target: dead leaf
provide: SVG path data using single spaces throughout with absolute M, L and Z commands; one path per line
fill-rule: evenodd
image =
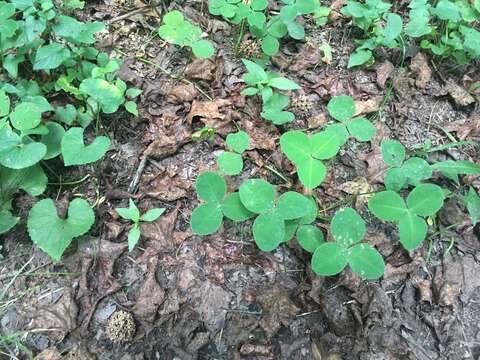
M 388 61 L 385 61 L 385 62 L 379 65 L 376 69 L 376 81 L 378 86 L 382 89 L 384 89 L 386 85 L 386 81 L 393 75 L 395 69 L 392 63 Z
M 431 286 L 432 284 L 431 280 L 424 279 L 417 277 L 419 276 L 415 276 L 413 277 L 412 278 L 412 283 L 415 288 L 419 291 L 420 299 L 421 302 L 427 302 L 431 305 L 433 299 L 432 290 Z
M 215 76 L 215 70 L 216 66 L 213 61 L 207 59 L 203 59 L 195 58 L 186 68 L 184 72 L 184 76 L 189 79 L 210 81 L 214 80 Z
M 383 160 L 380 148 L 380 144 L 382 140 L 389 137 L 391 132 L 389 128 L 384 124 L 380 122 L 376 122 L 375 126 L 377 130 L 376 135 L 372 141 L 371 146 L 373 150 L 369 153 L 365 155 L 362 153 L 358 154 L 359 159 L 367 162 L 368 166 L 368 174 L 367 179 L 370 184 L 379 183 L 383 183 L 383 174 L 388 167 L 383 161 Z
M 156 267 L 158 260 L 157 258 L 150 258 L 148 265 L 148 270 L 145 281 L 140 289 L 134 306 L 132 310 L 135 315 L 142 320 L 149 322 L 153 322 L 158 309 L 162 304 L 164 300 L 165 294 L 164 290 L 158 285 L 155 275 Z
M 298 72 L 302 72 L 316 65 L 321 62 L 322 57 L 319 48 L 313 44 L 308 42 L 303 44 L 300 50 L 297 52 L 292 64 L 289 68 L 290 71 Z
M 468 139 L 476 140 L 480 140 L 480 114 L 474 114 L 467 119 L 459 120 L 449 123 L 447 123 L 442 126 L 446 131 L 451 132 L 456 132 L 458 138 L 462 141 Z
M 157 199 L 168 202 L 178 200 L 178 199 L 187 197 L 192 185 L 191 181 L 186 180 L 177 175 L 170 177 L 168 173 L 161 173 L 163 174 L 143 175 L 140 187 L 140 192 Z
M 222 127 L 229 123 L 231 119 L 226 119 L 226 114 L 220 111 L 220 108 L 231 105 L 231 101 L 226 99 L 217 99 L 213 101 L 193 101 L 192 106 L 190 112 L 187 117 L 187 122 L 191 125 L 194 117 L 199 117 L 202 122 L 208 127 L 217 129 Z
M 34 315 L 31 322 L 28 327 L 30 330 L 40 330 L 47 331 L 48 337 L 55 342 L 61 342 L 69 332 L 76 328 L 76 321 L 78 312 L 78 308 L 73 298 L 72 292 L 70 289 L 65 291 L 61 298 L 54 304 L 38 309 Z
M 331 12 L 329 16 L 330 20 L 334 21 L 339 18 L 343 16 L 342 15 L 340 12 L 340 9 L 346 4 L 347 0 L 334 0 L 331 5 L 330 7 L 332 11 Z
M 272 355 L 273 349 L 271 345 L 263 345 L 247 344 L 243 344 L 240 348 L 239 352 L 243 356 L 249 356 L 249 357 L 253 356 L 257 357 L 258 356 L 267 357 Z
M 44 350 L 36 356 L 35 356 L 34 360 L 62 360 L 62 356 L 61 355 L 56 348 L 48 348 Z
M 354 116 L 358 116 L 362 114 L 366 114 L 378 111 L 381 103 L 382 102 L 382 98 L 380 97 L 376 97 L 378 98 L 374 98 L 363 101 L 355 101 L 355 108 L 356 108 Z
M 277 128 L 273 125 L 263 120 L 252 121 L 250 120 L 245 120 L 243 123 L 245 130 L 248 134 L 251 140 L 249 149 L 255 149 L 274 150 L 276 147 L 276 141 L 279 137 Z
M 315 116 L 307 118 L 309 130 L 310 129 L 312 129 L 324 126 L 329 120 L 329 119 L 326 113 L 321 113 Z
M 475 100 L 471 94 L 467 92 L 464 88 L 458 85 L 454 80 L 450 79 L 446 83 L 445 87 L 447 91 L 453 99 L 457 105 L 462 106 L 467 106 L 475 102 Z
M 359 211 L 364 207 L 370 198 L 374 195 L 372 186 L 368 182 L 366 178 L 362 177 L 359 177 L 351 181 L 346 182 L 338 186 L 340 190 L 345 192 L 348 194 L 357 195 L 355 204 L 355 208 Z M 365 194 L 363 195 L 358 195 L 359 194 Z
M 193 84 L 181 84 L 173 87 L 170 91 L 167 97 L 170 102 L 175 103 L 180 103 L 189 102 L 193 101 L 198 94 L 198 92 Z
M 429 65 L 427 57 L 424 53 L 419 52 L 412 60 L 410 65 L 410 69 L 416 74 L 415 81 L 417 88 L 421 89 L 425 89 L 431 80 L 432 75 L 432 71 Z

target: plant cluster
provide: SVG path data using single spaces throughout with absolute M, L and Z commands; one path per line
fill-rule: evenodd
M 96 136 L 87 146 L 84 141 L 84 131 L 94 121 L 98 132 L 102 114 L 112 114 L 122 106 L 133 115 L 138 115 L 134 99 L 142 92 L 134 88 L 127 89 L 126 83 L 114 76 L 120 65 L 119 59 L 109 59 L 109 55 L 94 48 L 95 34 L 104 29 L 104 24 L 97 22 L 84 23 L 61 13 L 50 0 L 25 0 L 0 1 L 0 62 L 6 74 L 0 79 L 0 234 L 8 232 L 20 219 L 12 214 L 12 196 L 21 190 L 32 196 L 39 196 L 45 191 L 48 180 L 44 170 L 47 161 L 60 158 L 65 166 L 89 164 L 100 160 L 110 148 L 110 139 L 105 136 Z M 33 242 L 57 261 L 73 239 L 87 232 L 94 222 L 94 214 L 88 203 L 82 199 L 73 199 L 68 208 L 68 215 L 63 218 L 59 217 L 53 199 L 43 199 L 33 206 L 28 217 L 28 231 Z M 51 99 L 65 99 L 63 106 L 53 105 Z M 82 5 L 79 1 L 76 6 Z
M 200 58 L 209 58 L 213 56 L 214 52 L 213 44 L 209 41 L 202 38 L 202 32 L 201 28 L 192 24 L 184 18 L 183 14 L 177 10 L 169 12 L 163 16 L 162 24 L 159 28 L 158 33 L 162 39 L 170 43 L 181 46 L 186 46 L 191 48 L 194 55 Z

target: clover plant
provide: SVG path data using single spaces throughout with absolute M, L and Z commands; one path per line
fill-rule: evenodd
M 296 83 L 274 72 L 266 71 L 258 64 L 249 60 L 243 59 L 242 60 L 248 71 L 242 80 L 249 86 L 242 91 L 242 95 L 251 96 L 258 94 L 261 96 L 263 105 L 261 116 L 265 119 L 271 121 L 278 126 L 294 120 L 294 114 L 283 110 L 289 105 L 289 97 L 280 93 L 274 93 L 273 89 L 284 90 L 296 90 L 300 88 Z
M 139 210 L 133 201 L 129 199 L 129 208 L 116 208 L 115 210 L 123 219 L 132 221 L 133 224 L 128 234 L 128 245 L 129 251 L 132 251 L 135 246 L 138 242 L 141 236 L 140 225 L 141 222 L 152 222 L 156 220 L 165 212 L 166 208 L 154 208 L 149 210 L 141 215 Z
M 229 134 L 226 139 L 227 146 L 233 151 L 225 151 L 220 154 L 217 159 L 217 163 L 219 170 L 220 174 L 231 175 L 238 175 L 243 169 L 243 160 L 241 154 L 249 147 L 250 141 L 248 134 L 243 131 L 240 131 L 234 134 Z
M 7 233 L 20 219 L 13 215 L 12 197 L 21 190 L 32 196 L 39 196 L 45 191 L 48 180 L 42 166 L 51 159 L 62 158 L 64 166 L 83 165 L 93 163 L 101 159 L 111 146 L 107 136 L 96 135 L 88 129 L 92 122 L 96 122 L 97 134 L 104 116 L 116 112 L 121 106 L 134 115 L 138 115 L 135 99 L 140 95 L 141 90 L 129 87 L 115 75 L 121 64 L 120 60 L 109 57 L 107 53 L 98 51 L 94 46 L 95 34 L 106 29 L 101 22 L 82 22 L 61 12 L 66 7 L 74 8 L 82 5 L 78 2 L 58 9 L 51 0 L 34 0 L 30 1 L 0 1 L 0 63 L 4 71 L 3 76 L 0 80 L 0 233 Z M 57 214 L 54 202 L 48 198 L 33 205 L 28 218 L 28 231 L 33 242 L 57 261 L 72 239 L 88 231 L 94 220 L 93 212 L 85 200 L 75 199 L 70 204 L 67 219 L 62 219 Z M 46 229 L 54 235 L 46 234 Z M 85 144 L 86 136 L 90 140 Z M 89 135 L 84 135 L 86 129 Z
M 162 23 L 158 31 L 160 37 L 164 40 L 170 43 L 181 46 L 186 46 L 191 48 L 194 55 L 200 58 L 211 58 L 214 54 L 214 48 L 211 42 L 202 38 L 202 32 L 201 28 L 192 24 L 186 20 L 181 12 L 177 10 L 173 10 L 164 15 Z
M 385 266 L 383 259 L 379 252 L 373 247 L 366 243 L 361 243 L 365 236 L 366 230 L 365 222 L 357 212 L 351 208 L 344 208 L 336 213 L 331 222 L 330 227 L 330 232 L 334 241 L 321 243 L 315 250 L 311 260 L 312 269 L 317 275 L 328 276 L 335 275 L 341 272 L 348 264 L 353 272 L 357 273 L 362 279 L 378 279 L 383 275 Z

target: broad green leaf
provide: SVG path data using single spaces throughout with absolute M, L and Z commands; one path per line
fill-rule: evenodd
M 258 29 L 262 29 L 266 21 L 266 15 L 261 12 L 251 12 L 247 17 L 247 21 L 250 26 L 260 28 Z
M 405 202 L 402 197 L 393 191 L 384 191 L 374 195 L 368 202 L 368 207 L 371 212 L 378 218 L 382 220 L 389 221 L 399 221 L 406 213 L 408 211 Z
M 339 96 L 336 96 L 331 99 L 327 105 L 327 109 L 330 115 L 335 119 L 339 121 L 344 122 L 352 118 L 355 113 L 355 103 L 352 97 L 343 95 Z
M 310 138 L 311 155 L 315 158 L 320 160 L 329 159 L 335 157 L 339 151 L 341 145 L 338 137 L 336 133 L 332 131 L 325 130 L 317 133 Z
M 222 212 L 217 204 L 204 204 L 200 205 L 192 212 L 190 220 L 190 225 L 193 233 L 199 235 L 209 235 L 215 233 L 220 227 L 222 223 L 223 217 Z
M 480 174 L 480 164 L 475 163 L 470 161 L 463 161 L 445 160 L 447 161 L 438 162 L 431 165 L 432 168 L 441 172 L 459 174 Z
M 52 199 L 45 199 L 38 202 L 33 206 L 29 214 L 27 224 L 28 232 L 32 240 L 39 248 L 45 252 L 55 261 L 59 261 L 64 251 L 70 244 L 73 238 L 83 235 L 89 231 L 95 220 L 95 215 L 88 202 L 83 199 L 77 198 L 70 202 L 68 209 L 68 215 L 66 219 L 62 219 L 58 217 L 56 205 Z
M 222 204 L 222 210 L 224 215 L 229 219 L 235 221 L 244 221 L 252 217 L 254 214 L 245 208 L 240 199 L 239 192 L 235 192 L 227 195 L 224 200 Z
M 384 274 L 385 266 L 384 261 L 382 257 L 378 251 L 369 244 L 362 243 L 354 246 L 348 250 L 348 262 L 353 272 L 357 273 L 362 279 L 372 280 L 380 278 Z
M 305 196 L 299 193 L 293 191 L 289 191 L 284 193 L 279 197 L 278 202 L 277 209 L 277 213 L 282 219 L 287 220 L 292 220 L 301 218 L 307 215 L 311 207 L 310 200 Z
M 303 225 L 310 224 L 316 220 L 318 213 L 318 206 L 314 197 L 312 196 L 306 196 L 309 201 L 309 204 L 307 214 L 300 219 L 299 223 Z
M 432 216 L 443 206 L 444 198 L 444 194 L 441 187 L 437 185 L 433 184 L 420 184 L 415 187 L 410 193 L 407 198 L 407 203 L 409 210 L 413 213 L 417 215 L 424 216 Z
M 33 103 L 29 102 L 22 102 L 16 106 L 10 115 L 10 120 L 13 127 L 21 131 L 32 129 L 36 127 L 40 124 L 41 120 L 41 112 L 39 108 Z
M 84 128 L 73 127 L 66 131 L 61 141 L 61 151 L 64 161 L 65 166 L 77 165 L 81 165 L 95 162 L 101 159 L 107 152 L 110 146 L 110 142 L 109 138 L 102 136 L 96 137 L 91 144 L 87 145 L 84 144 Z
M 16 79 L 18 75 L 18 65 L 24 61 L 25 57 L 22 55 L 15 55 L 15 56 L 10 54 L 3 58 L 3 66 L 8 73 L 12 78 Z
M 268 1 L 266 0 L 252 0 L 250 3 L 251 8 L 256 11 L 261 11 L 265 9 L 268 5 Z
M 399 233 L 400 241 L 404 248 L 410 251 L 415 250 L 421 244 L 425 238 L 427 234 L 428 227 L 426 222 L 420 217 L 409 211 L 404 214 L 404 215 L 400 220 L 398 224 Z
M 164 208 L 153 208 L 144 213 L 140 218 L 141 221 L 148 222 L 152 222 L 156 220 L 164 213 L 166 209 Z
M 398 192 L 404 187 L 407 182 L 407 179 L 402 169 L 403 168 L 398 168 L 394 167 L 396 168 L 391 168 L 386 171 L 384 179 L 384 183 L 387 190 L 392 190 L 390 191 Z
M 280 44 L 278 40 L 274 36 L 268 35 L 262 39 L 261 46 L 262 50 L 265 54 L 269 56 L 273 56 L 277 54 L 279 50 Z
M 466 206 L 472 220 L 472 224 L 475 225 L 479 219 L 480 217 L 480 198 L 473 187 L 470 187 L 469 190 L 468 194 L 465 198 L 465 200 Z
M 227 190 L 227 185 L 225 181 L 221 176 L 216 173 L 212 172 L 204 172 L 197 177 L 196 184 L 196 190 L 198 197 L 204 200 L 216 204 L 220 204 L 225 195 Z
M 241 91 L 241 95 L 246 96 L 251 96 L 255 95 L 260 91 L 256 88 L 252 87 L 248 87 L 246 88 L 245 88 Z
M 40 141 L 47 147 L 47 152 L 44 157 L 45 160 L 51 159 L 56 157 L 56 156 L 60 155 L 61 151 L 61 141 L 65 132 L 64 128 L 56 122 L 47 122 L 45 125 L 49 131 L 48 134 L 42 136 Z
M 18 222 L 20 218 L 19 217 L 15 217 L 7 210 L 0 210 L 0 234 L 4 234 L 6 233 L 14 227 Z
M 293 113 L 276 109 L 269 109 L 261 112 L 261 117 L 267 120 L 271 121 L 276 125 L 281 125 L 294 121 L 295 117 Z
M 284 238 L 285 234 L 285 226 L 284 221 L 280 217 L 275 214 L 260 214 L 255 220 L 252 227 L 253 236 L 256 244 L 262 251 L 272 251 L 276 249 L 282 242 Z
M 0 90 L 0 118 L 8 115 L 10 111 L 10 100 L 8 95 L 2 90 Z
M 450 20 L 456 22 L 462 19 L 459 10 L 459 9 L 455 3 L 449 0 L 440 0 L 437 5 L 432 11 L 433 14 L 437 15 L 440 19 L 445 20 Z
M 282 151 L 291 162 L 297 165 L 303 162 L 308 161 L 311 157 L 311 151 L 312 147 L 310 142 L 310 138 L 304 133 L 300 131 L 288 131 L 281 136 L 280 141 L 280 146 Z
M 266 81 L 268 78 L 267 74 L 263 68 L 259 65 L 249 60 L 243 59 L 242 60 L 242 61 L 247 69 L 248 70 L 248 74 L 251 75 L 253 83 L 257 83 L 259 82 Z
M 397 14 L 393 13 L 389 13 L 386 18 L 387 22 L 386 26 L 384 30 L 385 41 L 386 43 L 394 41 L 397 37 L 401 35 L 403 26 L 403 23 L 401 17 Z
M 346 250 L 337 244 L 337 243 L 327 242 L 322 244 L 317 247 L 311 260 L 311 265 L 312 269 L 317 275 L 326 276 L 330 276 L 335 275 L 339 273 L 344 269 L 347 264 Z
M 130 230 L 128 234 L 128 239 L 127 237 L 128 244 L 128 248 L 130 252 L 132 251 L 135 246 L 138 242 L 140 238 L 141 234 L 140 228 L 139 228 L 138 224 L 134 224 L 134 225 Z
M 295 82 L 284 77 L 277 77 L 270 80 L 269 83 L 270 86 L 281 90 L 296 90 L 301 88 L 295 83 Z
M 46 188 L 48 180 L 42 168 L 38 163 L 37 165 L 17 170 L 0 166 L 0 175 L 1 191 L 4 197 L 10 197 L 20 189 L 24 191 L 31 196 L 37 196 L 42 194 Z
M 58 43 L 53 43 L 40 47 L 36 52 L 33 67 L 34 70 L 49 70 L 58 68 L 63 62 L 71 57 L 70 51 Z
M 131 99 L 137 98 L 143 91 L 141 89 L 135 88 L 128 88 L 125 93 L 126 97 L 127 97 Z
M 138 114 L 137 104 L 133 101 L 126 101 L 124 104 L 126 110 L 130 113 L 136 117 L 138 117 L 139 113 Z
M 355 52 L 350 55 L 348 62 L 347 68 L 350 69 L 350 68 L 362 65 L 368 62 L 373 58 L 373 54 L 371 50 L 358 50 L 358 48 Z
M 199 40 L 192 43 L 192 51 L 195 56 L 202 59 L 206 59 L 211 57 L 213 56 L 215 51 L 213 46 L 211 42 L 207 40 L 201 39 L 203 40 Z
M 261 214 L 269 211 L 274 208 L 275 198 L 276 194 L 275 187 L 264 180 L 260 179 L 248 179 L 242 183 L 239 189 L 239 194 L 242 204 L 250 211 L 254 213 Z
M 132 199 L 129 199 L 129 207 L 127 208 L 116 208 L 115 211 L 124 219 L 133 221 L 134 223 L 138 223 L 140 219 L 140 212 L 136 205 L 135 204 Z
M 399 141 L 393 140 L 388 139 L 381 142 L 381 149 L 383 161 L 390 166 L 400 167 L 404 161 L 406 152 L 405 153 L 405 148 Z
M 284 221 L 285 225 L 285 233 L 282 242 L 287 242 L 291 240 L 294 236 L 296 231 L 299 226 L 298 218 L 294 220 L 288 220 Z
M 359 141 L 370 141 L 375 137 L 376 130 L 372 123 L 368 120 L 364 118 L 357 118 L 346 122 L 345 124 L 348 130 L 353 137 Z
M 83 23 L 69 16 L 60 15 L 55 18 L 56 22 L 57 23 L 53 26 L 53 30 L 56 35 L 61 37 L 75 44 L 93 44 L 95 41 L 95 33 L 99 32 L 105 29 L 104 23 L 99 22 L 95 22 Z
M 305 38 L 305 31 L 304 27 L 295 21 L 291 21 L 291 22 L 286 23 L 289 36 L 297 40 L 301 40 Z
M 364 238 L 366 231 L 365 223 L 361 216 L 352 208 L 344 208 L 344 209 L 337 211 L 331 222 L 330 231 L 333 237 L 338 244 L 346 248 L 360 241 Z
M 246 150 L 247 150 L 250 144 L 250 139 L 247 133 L 243 131 L 239 131 L 236 133 L 227 135 L 226 142 L 227 146 L 232 150 L 240 154 L 241 154 Z
M 57 119 L 63 122 L 68 125 L 72 125 L 75 120 L 76 120 L 77 116 L 77 112 L 76 108 L 72 105 L 68 104 L 64 107 L 60 106 L 55 109 L 55 112 Z
M 82 81 L 80 85 L 80 91 L 86 94 L 99 103 L 104 113 L 108 114 L 116 112 L 124 100 L 124 91 L 118 86 L 103 79 L 97 78 L 90 78 Z
M 217 159 L 217 163 L 220 173 L 228 175 L 237 175 L 241 173 L 243 169 L 243 161 L 241 155 L 231 152 L 227 152 L 225 151 L 220 154 Z
M 335 124 L 331 124 L 326 127 L 325 131 L 334 133 L 336 136 L 340 145 L 340 146 L 344 145 L 347 141 L 349 137 L 349 134 L 346 127 L 343 123 L 333 123 Z
M 11 169 L 20 169 L 29 167 L 39 162 L 45 155 L 47 151 L 47 147 L 43 143 L 33 142 L 27 138 L 22 139 L 21 137 L 11 130 L 5 127 L 0 130 L 0 164 Z
M 319 246 L 325 242 L 323 233 L 318 227 L 311 225 L 303 225 L 298 228 L 296 233 L 296 237 L 298 242 L 303 249 L 311 253 L 314 253 L 318 246 Z
M 312 158 L 309 159 L 301 163 L 297 164 L 297 173 L 300 180 L 304 187 L 308 189 L 313 189 L 317 187 L 322 183 L 326 176 L 327 170 L 326 166 L 320 161 Z
M 415 184 L 421 181 L 421 180 L 425 180 L 431 178 L 432 174 L 432 169 L 430 165 L 426 161 L 422 159 L 417 157 L 413 157 L 404 162 L 401 168 L 404 174 L 408 179 L 410 183 Z

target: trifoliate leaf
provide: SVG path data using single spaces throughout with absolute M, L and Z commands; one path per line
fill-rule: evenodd
M 87 145 L 84 144 L 84 128 L 73 127 L 66 131 L 61 141 L 61 151 L 64 161 L 65 166 L 78 165 L 86 164 L 96 162 L 102 158 L 108 150 L 110 146 L 110 142 L 109 138 L 102 136 L 96 137 L 91 144 Z
M 346 248 L 360 241 L 364 238 L 366 231 L 365 222 L 359 214 L 353 208 L 344 208 L 336 213 L 331 222 L 330 231 L 333 237 L 338 244 Z
M 381 142 L 381 149 L 383 161 L 390 166 L 400 167 L 404 161 L 406 152 L 404 147 L 399 141 L 393 140 L 388 139 Z
M 197 177 L 196 184 L 196 190 L 198 197 L 208 202 L 216 204 L 220 204 L 224 197 L 227 190 L 227 186 L 225 180 L 221 176 L 216 173 L 212 172 L 204 172 Z
M 282 219 L 287 220 L 299 219 L 308 214 L 311 204 L 309 199 L 303 195 L 293 191 L 289 191 L 284 193 L 280 196 L 278 200 L 277 211 L 277 215 L 281 217 Z
M 217 164 L 220 172 L 227 175 L 237 175 L 241 173 L 243 169 L 243 161 L 241 155 L 231 152 L 222 152 L 217 159 Z
M 53 200 L 49 199 L 45 199 L 38 202 L 32 207 L 28 217 L 27 228 L 32 241 L 55 261 L 59 261 L 64 251 L 70 244 L 73 238 L 83 235 L 89 231 L 95 220 L 94 212 L 90 207 L 89 203 L 83 199 L 77 198 L 70 202 L 68 209 L 68 214 L 66 219 L 58 218 L 57 209 Z
M 282 242 L 284 238 L 285 232 L 285 226 L 284 222 L 280 217 L 275 214 L 260 214 L 255 220 L 252 227 L 253 236 L 256 244 L 262 251 L 272 251 L 276 249 Z
M 428 227 L 426 222 L 420 217 L 409 211 L 404 214 L 404 215 L 400 220 L 398 224 L 399 234 L 400 241 L 404 248 L 409 251 L 413 251 L 422 243 L 425 238 L 427 234 Z
M 234 151 L 240 154 L 241 154 L 246 150 L 247 150 L 250 144 L 250 139 L 247 133 L 243 131 L 237 131 L 239 132 L 233 134 L 229 134 L 226 139 L 226 143 L 229 148 Z
M 199 235 L 209 235 L 214 233 L 218 230 L 222 223 L 223 216 L 218 204 L 204 204 L 198 206 L 192 213 L 190 221 L 190 225 L 193 233 Z
M 47 151 L 47 148 L 43 143 L 33 142 L 27 138 L 22 138 L 14 132 L 6 127 L 0 130 L 0 164 L 11 169 L 20 169 L 32 166 L 42 160 Z
M 126 220 L 130 220 L 136 223 L 138 223 L 140 219 L 140 212 L 136 205 L 135 204 L 132 199 L 129 199 L 129 207 L 127 208 L 116 208 L 115 210 L 120 216 L 121 217 Z
M 353 272 L 357 273 L 361 278 L 369 280 L 376 279 L 380 278 L 384 273 L 385 267 L 384 261 L 382 257 L 378 251 L 369 244 L 362 243 L 354 246 L 348 250 L 348 262 Z
M 303 225 L 298 228 L 296 233 L 296 237 L 298 242 L 303 249 L 313 254 L 318 247 L 319 246 L 324 243 L 324 236 L 322 232 L 318 227 L 311 225 Z
M 222 210 L 224 215 L 229 219 L 235 221 L 243 221 L 251 218 L 254 214 L 245 208 L 240 199 L 239 193 L 237 191 L 226 196 L 222 204 Z
M 336 96 L 331 99 L 327 105 L 327 109 L 330 115 L 335 119 L 343 122 L 349 120 L 355 113 L 355 103 L 352 97 L 348 96 L 340 95 L 342 96 Z
M 346 250 L 342 247 L 336 243 L 328 242 L 322 244 L 317 247 L 311 260 L 312 269 L 317 275 L 326 276 L 330 276 L 335 275 L 339 273 L 344 269 L 347 264 Z
M 444 198 L 444 194 L 441 187 L 437 185 L 433 184 L 420 184 L 413 189 L 410 193 L 407 198 L 407 204 L 410 211 L 415 214 L 422 216 L 431 216 L 435 214 L 443 206 Z
M 261 214 L 273 209 L 275 201 L 276 192 L 274 186 L 270 184 L 266 181 L 261 179 L 250 179 L 243 182 L 239 189 L 239 193 L 242 204 L 250 211 L 259 214 Z
M 405 202 L 402 197 L 393 191 L 386 191 L 375 194 L 369 201 L 368 206 L 369 210 L 378 218 L 387 221 L 399 221 L 405 214 L 408 211 Z

